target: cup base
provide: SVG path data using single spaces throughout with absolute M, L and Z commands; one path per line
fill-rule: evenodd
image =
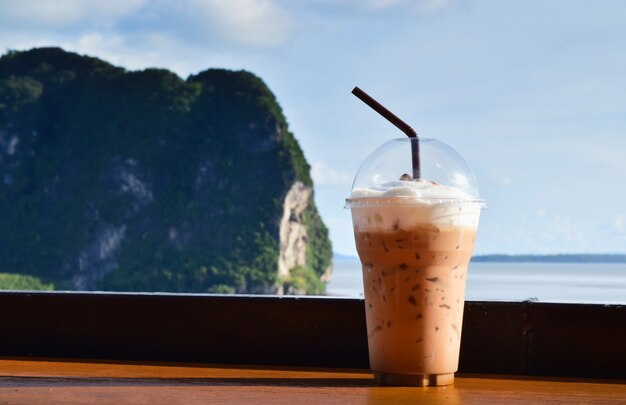
M 453 384 L 454 380 L 454 373 L 436 374 L 402 374 L 388 373 L 374 372 L 374 378 L 376 382 L 382 385 L 399 386 L 415 386 L 419 387 L 434 386 L 444 386 Z

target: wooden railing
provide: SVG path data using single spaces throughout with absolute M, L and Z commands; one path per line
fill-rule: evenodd
M 315 297 L 235 296 L 204 295 L 49 292 L 2 292 L 0 296 L 2 327 L 0 335 L 0 356 L 16 356 L 208 363 L 368 369 L 368 358 L 363 301 L 359 299 Z M 471 302 L 466 302 L 462 336 L 460 372 L 545 376 L 626 379 L 626 307 L 617 305 L 556 304 L 532 302 Z

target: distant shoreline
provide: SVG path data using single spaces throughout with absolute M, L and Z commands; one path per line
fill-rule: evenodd
M 497 254 L 491 254 L 487 255 L 481 255 L 473 256 L 471 260 L 473 262 L 527 262 L 560 263 L 626 263 L 626 254 L 561 254 L 539 255 L 527 254 L 519 255 Z M 358 257 L 335 253 L 332 260 L 358 260 Z
M 471 262 L 532 262 L 565 263 L 626 263 L 626 254 L 562 254 L 540 255 L 530 255 L 532 254 L 520 255 L 492 254 L 490 255 L 479 255 L 472 257 Z

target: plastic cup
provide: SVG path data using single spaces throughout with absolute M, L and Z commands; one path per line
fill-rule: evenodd
M 478 190 L 473 172 L 457 152 L 447 145 L 434 139 L 419 139 L 422 179 L 417 181 L 404 173 L 411 173 L 411 147 L 409 138 L 393 139 L 382 145 L 365 160 L 355 177 L 351 198 L 347 199 L 346 208 L 351 208 L 357 249 L 362 265 L 370 366 L 377 382 L 387 385 L 435 386 L 452 384 L 458 367 L 467 269 L 473 250 L 480 212 L 485 202 L 478 197 Z

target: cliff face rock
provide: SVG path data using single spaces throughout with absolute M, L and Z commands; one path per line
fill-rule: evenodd
M 0 273 L 18 273 L 37 277 L 60 288 L 135 291 L 320 293 L 320 279 L 329 273 L 331 250 L 328 234 L 314 203 L 309 167 L 273 95 L 261 80 L 250 73 L 211 69 L 183 80 L 170 72 L 156 68 L 132 73 L 97 59 L 77 55 L 54 48 L 45 48 L 9 53 L 0 58 Z
M 278 273 L 279 281 L 288 279 L 290 275 L 290 270 L 298 267 L 302 267 L 306 266 L 306 249 L 308 241 L 307 228 L 304 222 L 304 213 L 310 202 L 312 195 L 312 189 L 306 186 L 301 182 L 295 182 L 285 197 L 283 208 L 283 215 L 280 223 L 279 232 L 280 249 L 278 263 Z M 278 293 L 283 293 L 282 285 Z
M 125 224 L 117 227 L 108 226 L 95 234 L 93 242 L 80 251 L 76 260 L 70 260 L 70 263 L 78 266 L 73 272 L 72 284 L 76 290 L 94 290 L 98 281 L 102 279 L 117 266 L 116 254 L 119 249 L 124 238 L 126 228 Z M 66 271 L 73 271 L 69 267 Z

